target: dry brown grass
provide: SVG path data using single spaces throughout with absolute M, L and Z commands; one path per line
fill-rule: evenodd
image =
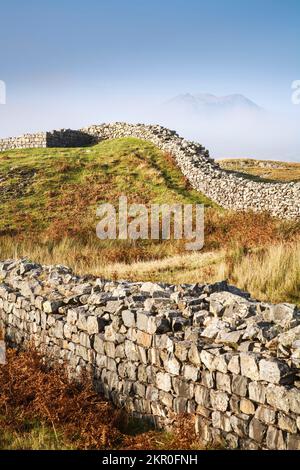
M 280 181 L 284 182 L 293 181 L 300 181 L 300 163 L 294 163 L 275 161 L 267 161 L 251 159 L 225 159 L 218 162 L 224 169 L 232 170 L 245 173 L 268 180 Z
M 253 297 L 263 300 L 274 302 L 291 302 L 300 304 L 300 243 L 296 237 L 294 241 L 269 244 L 262 246 L 250 248 L 239 245 L 226 250 L 216 250 L 208 252 L 186 252 L 182 254 L 171 254 L 161 258 L 155 259 L 136 261 L 124 262 L 114 261 L 120 257 L 120 253 L 112 251 L 117 257 L 111 257 L 111 261 L 107 261 L 107 251 L 104 255 L 95 248 L 92 252 L 90 246 L 81 246 L 68 239 L 56 244 L 50 249 L 29 243 L 17 244 L 13 245 L 7 240 L 0 239 L 0 253 L 2 258 L 18 258 L 30 255 L 30 258 L 38 262 L 48 264 L 65 264 L 72 267 L 76 273 L 83 274 L 88 273 L 108 279 L 124 279 L 136 281 L 148 281 L 165 282 L 177 284 L 184 283 L 211 283 L 226 279 L 230 283 L 251 293 Z
M 286 301 L 300 304 L 300 242 L 293 244 L 281 244 L 269 246 L 249 253 L 236 253 L 236 256 L 226 260 L 223 269 L 224 269 L 225 277 L 229 278 L 231 282 L 248 291 L 255 297 L 267 301 L 279 302 Z
M 154 430 L 145 431 L 145 426 L 140 422 L 132 420 L 121 410 L 116 409 L 94 391 L 89 380 L 85 380 L 81 383 L 69 383 L 63 368 L 46 368 L 39 355 L 34 351 L 18 353 L 14 350 L 8 349 L 7 356 L 7 364 L 0 367 L 0 448 L 38 449 L 42 448 L 57 449 L 181 449 L 202 448 L 194 433 L 193 419 L 188 417 L 182 417 L 178 419 L 177 426 L 171 434 Z

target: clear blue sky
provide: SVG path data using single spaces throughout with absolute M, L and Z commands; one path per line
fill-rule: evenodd
M 121 96 L 133 101 L 141 97 L 159 101 L 184 92 L 210 92 L 216 94 L 242 93 L 264 107 L 290 110 L 291 81 L 300 79 L 300 0 L 117 0 L 22 0 L 1 1 L 0 54 L 0 79 L 7 83 L 7 106 L 0 106 L 0 134 L 9 129 L 11 132 L 43 127 L 47 113 L 55 120 L 72 103 L 72 112 L 82 113 L 82 119 L 88 125 L 87 104 L 101 106 L 101 99 L 116 100 Z M 28 117 L 25 123 L 25 111 Z

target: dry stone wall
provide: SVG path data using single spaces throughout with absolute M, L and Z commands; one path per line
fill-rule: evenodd
M 62 129 L 57 131 L 34 133 L 36 134 L 28 134 L 18 137 L 13 137 L 5 139 L 0 139 L 0 151 L 12 150 L 17 149 L 35 148 L 58 147 L 81 147 L 95 143 L 94 137 L 81 131 L 66 129 Z
M 82 131 L 79 131 L 67 129 L 67 130 L 63 129 L 58 131 L 46 132 L 46 147 L 82 147 L 86 146 L 91 145 L 97 142 L 92 135 L 90 135 Z
M 24 260 L 8 260 L 0 264 L 0 326 L 5 332 L 6 341 L 18 346 L 33 344 L 51 361 L 64 363 L 71 376 L 80 376 L 81 372 L 88 371 L 97 389 L 102 392 L 118 406 L 122 406 L 130 413 L 150 419 L 160 426 L 170 426 L 179 414 L 188 413 L 194 417 L 196 429 L 204 443 L 211 444 L 219 442 L 231 448 L 260 449 L 300 449 L 300 311 L 292 304 L 274 305 L 253 300 L 249 295 L 223 282 L 211 285 L 177 285 L 111 281 L 90 277 L 77 277 L 65 266 L 43 266 Z
M 36 148 L 42 148 L 47 147 L 46 136 L 46 132 L 39 132 L 41 133 L 30 134 L 26 134 L 22 136 L 17 137 L 13 137 L 2 139 L 0 139 L 0 151 L 4 151 L 17 149 Z
M 239 174 L 221 169 L 217 163 L 209 157 L 209 152 L 200 144 L 188 141 L 181 137 L 175 132 L 158 125 L 152 125 L 117 123 L 91 126 L 78 131 L 66 130 L 54 131 L 49 133 L 29 135 L 13 139 L 0 140 L 0 151 L 12 148 L 17 148 L 57 146 L 61 147 L 89 145 L 103 140 L 130 136 L 149 141 L 164 151 L 172 154 L 181 170 L 195 189 L 202 192 L 222 207 L 234 210 L 243 211 L 267 212 L 276 217 L 292 219 L 300 219 L 300 183 L 291 182 L 287 183 L 255 181 Z

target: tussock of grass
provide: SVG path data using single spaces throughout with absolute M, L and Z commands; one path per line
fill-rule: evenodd
M 0 417 L 0 422 L 3 426 L 3 428 L 0 432 L 0 450 L 72 450 L 73 448 L 72 443 L 66 442 L 63 436 L 50 426 L 36 420 L 31 421 L 29 420 L 25 420 L 19 424 L 18 429 L 15 429 L 14 426 L 7 426 L 4 419 Z
M 237 284 L 240 288 L 248 290 L 254 296 L 263 300 L 270 300 L 274 302 L 279 302 L 286 301 L 300 304 L 300 243 L 290 245 L 286 244 L 273 245 L 249 254 L 239 254 L 235 262 L 227 263 L 224 270 L 226 274 L 233 283 Z

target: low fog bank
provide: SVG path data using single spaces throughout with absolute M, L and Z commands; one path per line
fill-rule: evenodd
M 183 118 L 177 115 L 169 116 L 162 116 L 159 120 L 162 124 L 175 129 L 187 138 L 199 142 L 209 149 L 212 157 L 217 159 L 222 158 L 247 158 L 290 161 L 300 162 L 300 148 L 299 125 L 294 117 L 286 115 L 279 115 L 264 112 L 251 115 L 241 112 L 235 112 L 217 117 L 199 117 Z
M 82 99 L 75 102 L 70 98 L 61 97 L 56 100 L 48 100 L 26 103 L 10 103 L 0 107 L 0 137 L 14 136 L 29 132 L 65 128 L 71 128 L 75 129 L 104 122 L 125 121 L 135 123 L 139 122 L 160 124 L 177 131 L 182 137 L 199 142 L 207 148 L 213 158 L 244 158 L 267 159 L 300 162 L 300 154 L 299 119 L 300 107 L 292 114 L 277 114 L 265 111 L 253 111 L 237 109 L 223 113 L 209 113 L 197 114 L 169 108 L 156 102 L 154 98 L 128 97 L 120 96 L 96 98 L 88 95 Z M 42 114 L 41 109 L 45 110 Z

